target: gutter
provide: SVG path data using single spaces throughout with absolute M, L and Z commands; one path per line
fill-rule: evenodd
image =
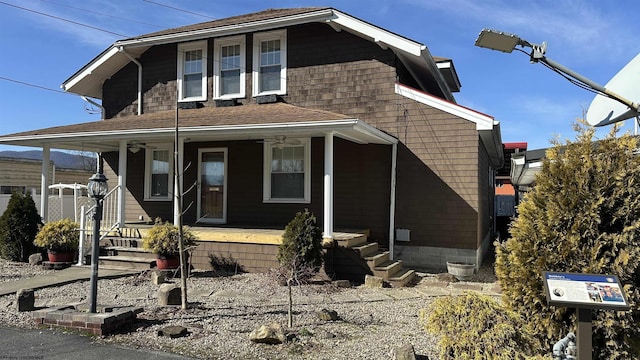
M 101 120 L 104 120 L 105 118 L 105 108 L 100 104 L 85 96 L 81 96 L 82 99 L 92 105 L 99 107 L 101 110 Z
M 124 47 L 119 45 L 118 50 L 118 51 L 126 56 L 133 62 L 138 66 L 138 115 L 142 115 L 142 64 L 125 51 Z

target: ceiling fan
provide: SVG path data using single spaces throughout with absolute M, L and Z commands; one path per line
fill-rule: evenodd
M 151 146 L 149 146 L 143 143 L 141 143 L 135 140 L 132 140 L 127 146 L 129 150 L 130 151 L 134 154 L 138 152 L 139 150 L 143 148 L 147 149 L 154 148 Z
M 287 145 L 299 145 L 303 143 L 300 140 L 291 138 L 288 138 L 284 135 L 277 135 L 272 138 L 266 138 L 262 141 L 259 141 L 259 143 L 268 143 L 278 148 L 282 148 L 286 146 Z

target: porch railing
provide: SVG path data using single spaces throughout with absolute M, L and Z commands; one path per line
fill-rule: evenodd
M 119 185 L 109 191 L 103 199 L 103 214 L 99 231 L 100 236 L 99 241 L 108 235 L 111 231 L 120 226 L 118 219 L 118 195 Z M 92 241 L 94 224 L 93 216 L 96 206 L 95 204 L 87 209 L 83 204 L 80 213 L 80 228 L 78 265 L 83 265 L 83 261 L 85 256 L 90 253 Z

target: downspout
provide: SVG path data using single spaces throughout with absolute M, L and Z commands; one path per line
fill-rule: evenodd
M 101 120 L 104 120 L 105 118 L 105 111 L 104 107 L 100 104 L 89 98 L 85 96 L 81 96 L 82 99 L 92 105 L 100 108 L 101 110 Z
M 126 56 L 133 62 L 138 66 L 138 115 L 142 115 L 142 64 L 137 60 L 125 51 L 124 47 L 122 46 L 121 46 L 117 49 Z
M 395 222 L 395 212 L 396 204 L 395 206 L 396 192 L 396 177 L 397 155 L 397 142 L 392 143 L 392 153 L 391 176 L 390 201 L 389 238 L 389 242 L 390 260 L 393 260 L 394 258 Z

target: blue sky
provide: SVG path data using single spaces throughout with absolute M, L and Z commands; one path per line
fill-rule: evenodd
M 462 84 L 461 92 L 454 94 L 458 103 L 495 117 L 501 124 L 503 142 L 527 141 L 530 149 L 547 147 L 552 138 L 574 138 L 573 124 L 589 106 L 595 95 L 577 87 L 539 64 L 530 64 L 527 56 L 518 52 L 507 54 L 473 46 L 477 35 L 485 27 L 516 34 L 532 43 L 548 42 L 547 57 L 603 85 L 640 51 L 640 25 L 634 24 L 633 7 L 626 1 L 577 0 L 533 1 L 493 0 L 344 0 L 340 1 L 266 0 L 257 1 L 239 0 L 219 6 L 223 2 L 195 0 L 102 0 L 2 0 L 0 7 L 0 77 L 59 90 L 61 83 L 122 36 L 94 30 L 10 6 L 14 5 L 107 30 L 128 37 L 172 27 L 207 21 L 212 19 L 171 9 L 161 4 L 184 9 L 216 19 L 272 8 L 319 6 L 330 6 L 381 27 L 425 44 L 434 55 L 453 59 Z M 77 96 L 39 89 L 0 79 L 0 135 L 54 126 L 98 120 L 100 115 L 87 113 L 84 101 Z M 0 146 L 0 150 L 21 150 L 26 148 Z M 610 128 L 606 127 L 597 131 L 602 137 Z M 634 131 L 630 121 L 623 130 Z

